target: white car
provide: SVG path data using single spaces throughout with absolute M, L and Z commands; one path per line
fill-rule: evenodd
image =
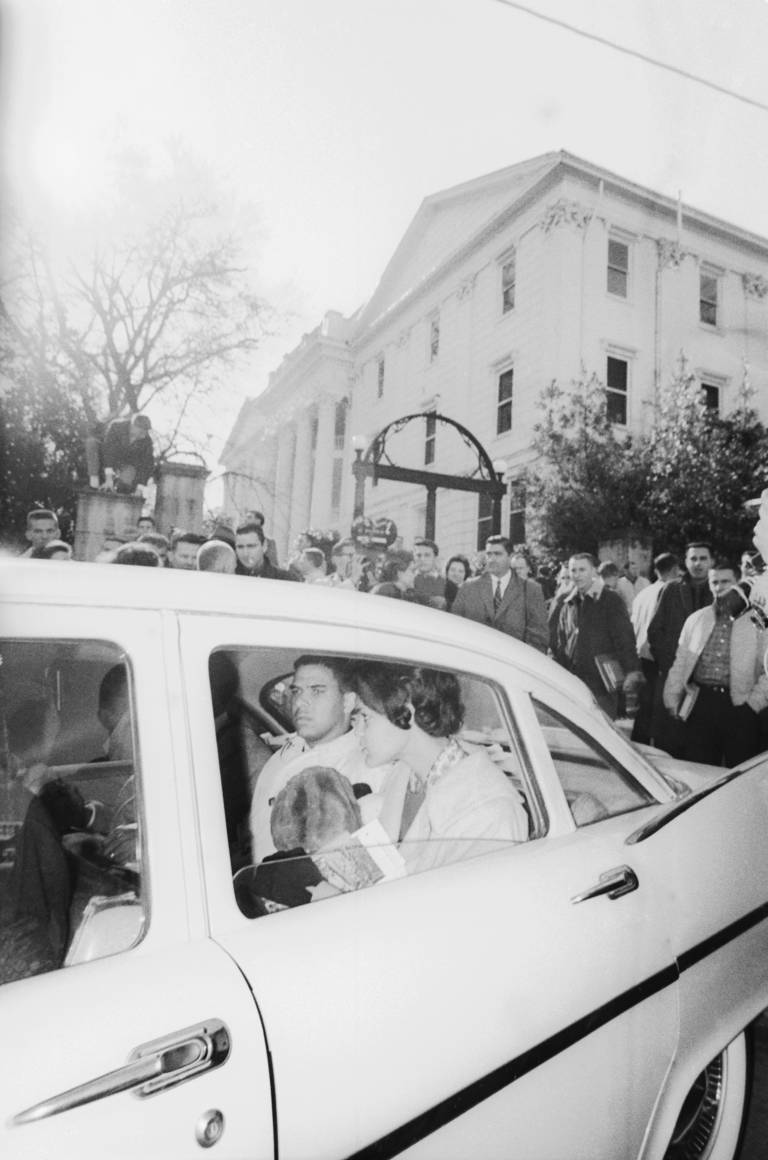
M 22 561 L 0 567 L 0 786 L 2 926 L 0 1155 L 7 1158 L 188 1157 L 209 1146 L 221 1160 L 305 1160 L 395 1157 L 605 1160 L 734 1156 L 745 1115 L 751 1024 L 768 1003 L 768 763 L 758 759 L 734 771 L 689 767 L 633 748 L 598 710 L 584 686 L 537 652 L 467 620 L 378 597 L 235 577 L 138 568 Z M 247 853 L 249 793 L 287 726 L 281 685 L 300 653 L 427 666 L 457 675 L 466 708 L 465 741 L 488 750 L 522 795 L 529 820 L 528 840 L 489 843 L 487 854 L 252 918 L 232 884 Z M 120 720 L 103 692 L 121 672 L 126 699 Z

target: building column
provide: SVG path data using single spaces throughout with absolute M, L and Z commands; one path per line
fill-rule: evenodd
M 298 533 L 309 527 L 310 501 L 312 482 L 312 453 L 311 440 L 312 436 L 311 409 L 307 408 L 300 416 L 296 425 L 296 433 L 290 514 L 289 540 L 289 556 Z
M 335 427 L 336 399 L 326 395 L 321 397 L 318 403 L 318 419 L 317 442 L 314 460 L 314 477 L 312 481 L 310 523 L 311 527 L 326 531 L 331 525 L 331 498 L 333 471 L 333 464 L 335 456 Z
M 267 533 L 275 539 L 278 555 L 281 565 L 288 559 L 293 476 L 294 472 L 294 456 L 296 440 L 296 431 L 293 424 L 284 424 L 279 431 L 275 472 L 274 501 L 271 516 L 271 528 L 267 526 Z

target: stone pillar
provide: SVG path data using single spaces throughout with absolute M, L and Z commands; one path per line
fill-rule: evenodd
M 275 539 L 279 559 L 282 565 L 288 558 L 293 471 L 296 431 L 293 424 L 285 424 L 279 429 L 275 477 L 274 505 L 272 514 L 271 535 Z
M 310 500 L 312 484 L 312 452 L 311 439 L 312 433 L 311 408 L 307 408 L 299 418 L 296 427 L 296 436 L 293 471 L 289 535 L 289 550 L 286 560 L 290 559 L 290 554 L 294 540 L 301 531 L 309 527 L 310 513 Z
M 333 464 L 335 456 L 335 426 L 336 400 L 329 396 L 322 396 L 318 403 L 318 422 L 317 443 L 314 461 L 314 475 L 311 486 L 311 503 L 309 524 L 314 528 L 325 530 L 329 528 L 331 523 L 331 498 L 333 471 Z
M 79 561 L 94 561 L 104 548 L 105 541 L 113 537 L 127 541 L 134 539 L 137 534 L 137 522 L 143 507 L 143 498 L 139 496 L 89 490 L 78 493 L 75 540 L 74 547 L 74 558 Z
M 203 499 L 204 487 L 208 472 L 205 466 L 179 462 L 163 462 L 158 469 L 157 492 L 154 515 L 158 532 L 167 535 L 174 527 L 189 532 L 201 533 L 203 525 Z

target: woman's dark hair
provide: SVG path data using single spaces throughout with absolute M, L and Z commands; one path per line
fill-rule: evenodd
M 351 678 L 351 687 L 368 707 L 382 714 L 399 729 L 408 730 L 413 720 L 426 733 L 435 737 L 448 737 L 458 732 L 463 722 L 464 712 L 459 683 L 455 675 L 439 670 L 406 667 L 374 662 L 363 662 L 353 667 Z
M 148 543 L 131 542 L 121 546 L 114 554 L 109 563 L 124 565 L 135 565 L 159 567 L 163 564 L 157 551 Z
M 470 563 L 466 556 L 459 554 L 451 556 L 445 565 L 445 575 L 447 576 L 452 564 L 458 562 L 463 566 L 465 575 L 465 582 L 472 575 L 472 571 Z
M 385 557 L 380 570 L 380 582 L 385 582 L 396 583 L 400 575 L 408 569 L 413 563 L 413 557 L 411 553 L 406 551 L 390 552 Z

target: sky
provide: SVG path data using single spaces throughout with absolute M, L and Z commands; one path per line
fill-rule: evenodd
M 227 197 L 236 221 L 250 223 L 242 235 L 254 285 L 276 308 L 275 330 L 209 419 L 211 456 L 214 461 L 244 398 L 264 390 L 269 372 L 329 308 L 351 314 L 368 298 L 424 196 L 551 150 L 565 149 L 641 184 L 768 237 L 768 112 L 572 33 L 501 0 L 109 0 L 1 0 L 0 145 L 5 196 L 50 230 L 64 251 L 81 237 L 73 222 L 89 220 L 106 197 L 111 158 L 117 146 L 159 156 L 170 140 L 202 159 Z M 625 46 L 768 106 L 768 0 L 531 0 L 523 7 Z

